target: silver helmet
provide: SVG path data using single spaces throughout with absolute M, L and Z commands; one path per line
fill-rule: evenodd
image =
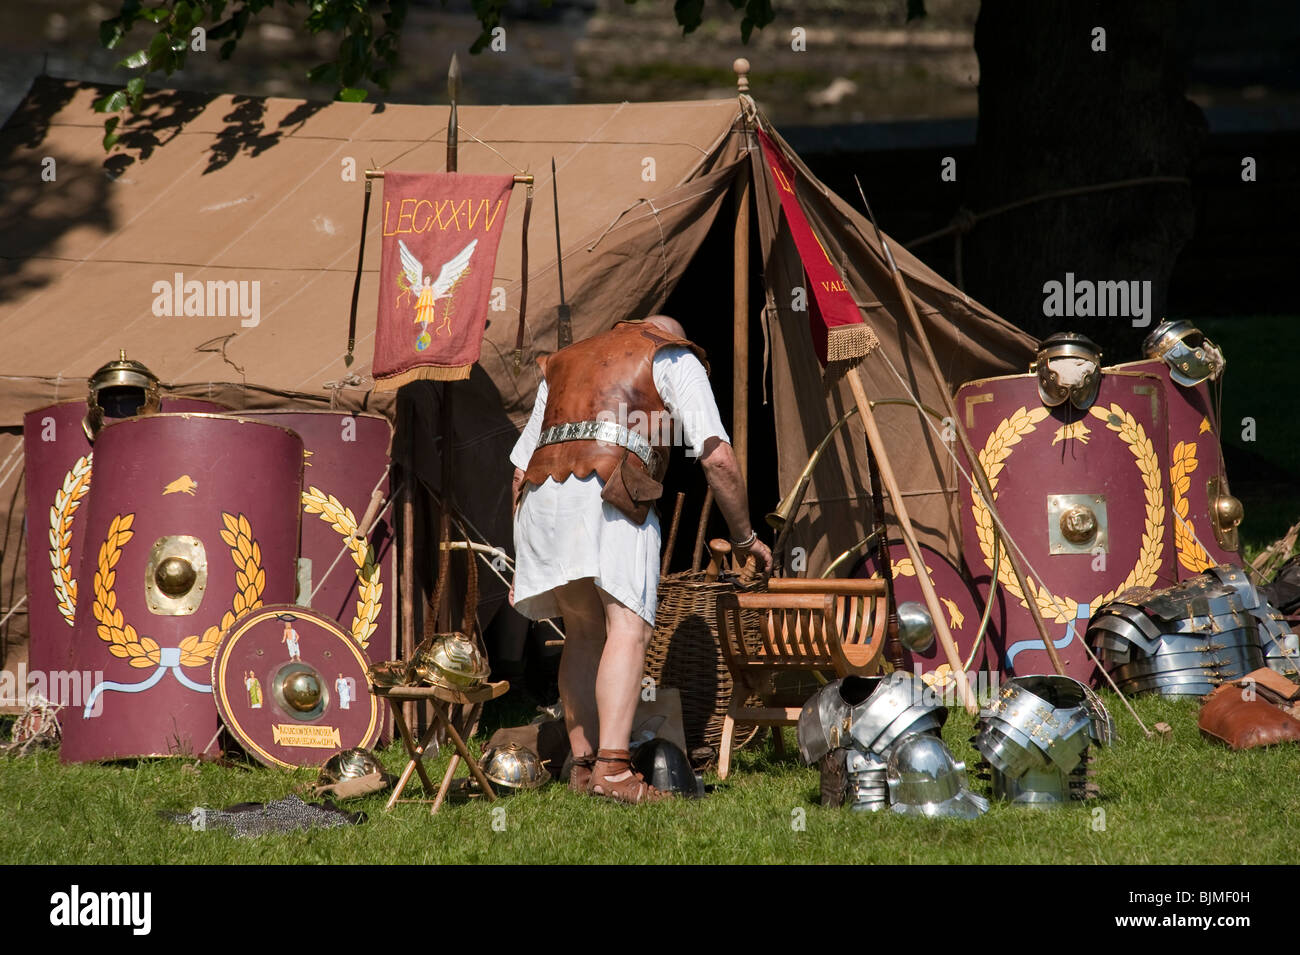
M 906 815 L 974 819 L 988 810 L 988 800 L 973 793 L 967 788 L 964 764 L 957 762 L 941 739 L 930 735 L 914 735 L 902 740 L 890 753 L 887 769 L 887 780 L 893 812 Z
M 1071 332 L 1062 332 L 1051 335 L 1040 343 L 1032 368 L 1037 374 L 1040 400 L 1048 407 L 1056 407 L 1068 401 L 1078 410 L 1087 410 L 1096 399 L 1101 383 L 1101 352 L 1097 345 L 1085 336 Z
M 1187 387 L 1194 386 L 1208 379 L 1217 379 L 1227 364 L 1221 350 L 1188 321 L 1162 321 L 1145 339 L 1143 347 L 1144 354 L 1149 358 L 1162 361 L 1169 367 L 1171 378 L 1180 385 Z

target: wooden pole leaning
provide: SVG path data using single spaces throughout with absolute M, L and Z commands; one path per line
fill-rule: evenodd
M 948 627 L 944 610 L 928 574 L 923 572 L 926 565 L 902 494 L 892 468 L 869 401 L 862 385 L 857 368 L 853 368 L 846 374 L 865 429 L 867 440 L 874 454 L 885 490 L 890 496 L 905 544 L 914 565 L 918 569 L 917 578 L 936 633 L 949 663 L 959 699 L 965 709 L 973 716 L 978 715 L 979 705 L 970 687 L 959 651 Z
M 915 335 L 918 339 L 930 370 L 938 383 L 944 399 L 944 407 L 968 461 L 971 473 L 993 521 L 996 538 L 1002 538 L 1001 530 L 1003 526 L 987 476 L 972 445 L 924 328 L 917 312 L 901 271 L 893 257 L 888 243 L 872 215 L 860 182 L 858 187 L 888 264 L 896 289 Z M 1053 667 L 1058 675 L 1066 675 L 1066 671 L 1029 587 L 1023 567 L 1023 557 L 1012 542 L 1006 541 L 1004 546 L 1023 598 Z
M 750 204 L 751 184 L 748 164 L 741 167 L 732 191 L 735 205 L 733 279 L 733 402 L 732 443 L 741 475 L 748 487 L 748 410 L 749 388 L 749 264 Z M 748 137 L 748 130 L 744 127 L 742 134 Z

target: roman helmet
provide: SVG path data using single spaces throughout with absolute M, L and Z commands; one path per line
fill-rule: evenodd
M 540 759 L 532 750 L 512 742 L 505 747 L 493 748 L 484 753 L 482 764 L 484 774 L 494 786 L 509 791 L 538 788 L 550 778 Z
M 1173 380 L 1184 387 L 1192 387 L 1208 379 L 1218 379 L 1227 364 L 1221 350 L 1188 321 L 1162 321 L 1146 338 L 1143 345 L 1143 353 L 1149 358 L 1162 361 L 1168 366 Z
M 118 359 L 101 366 L 88 380 L 87 412 L 83 422 L 83 429 L 88 439 L 93 441 L 103 426 L 106 418 L 121 418 L 155 414 L 159 411 L 161 400 L 158 378 L 144 364 L 126 357 L 125 350 L 120 350 Z
M 453 632 L 438 637 L 429 648 L 418 655 L 414 665 L 415 674 L 422 682 L 451 689 L 464 690 L 476 687 L 488 677 L 489 669 L 485 656 L 475 641 L 458 632 Z
M 1101 381 L 1101 352 L 1097 345 L 1081 334 L 1070 332 L 1059 332 L 1040 342 L 1035 361 L 1030 368 L 1037 373 L 1039 395 L 1043 404 L 1049 407 L 1058 407 L 1068 400 L 1073 407 L 1082 411 L 1090 407 L 1096 399 Z
M 693 772 L 686 754 L 671 741 L 660 738 L 654 738 L 635 748 L 632 756 L 634 769 L 651 785 L 662 792 L 678 793 L 688 798 L 698 798 L 704 795 L 702 779 Z
M 351 779 L 356 779 L 370 775 L 383 773 L 382 765 L 371 751 L 362 747 L 354 747 L 337 753 L 328 759 L 322 767 L 318 779 L 318 785 L 323 786 L 333 785 Z
M 957 762 L 940 737 L 922 734 L 907 737 L 895 747 L 888 760 L 887 780 L 893 812 L 905 815 L 973 819 L 987 811 L 989 803 L 986 799 L 971 792 L 967 787 L 964 763 Z

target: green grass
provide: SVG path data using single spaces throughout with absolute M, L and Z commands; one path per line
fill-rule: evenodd
M 1148 725 L 1163 719 L 1175 727 L 1172 741 L 1146 740 L 1117 700 L 1107 695 L 1123 739 L 1099 754 L 1096 771 L 1103 798 L 1042 813 L 996 803 L 986 816 L 971 822 L 929 820 L 818 807 L 818 774 L 792 756 L 774 760 L 769 744 L 741 751 L 729 779 L 702 801 L 630 808 L 572 794 L 558 784 L 488 805 L 480 800 L 450 804 L 434 818 L 423 805 L 402 805 L 385 814 L 380 795 L 348 804 L 370 814 L 363 826 L 241 840 L 221 831 L 196 832 L 159 818 L 157 813 L 281 798 L 313 773 L 231 768 L 163 760 L 116 766 L 62 766 L 54 753 L 0 762 L 0 863 L 252 864 L 355 863 L 981 863 L 1282 863 L 1293 857 L 1293 839 L 1286 821 L 1300 811 L 1300 747 L 1233 753 L 1198 736 L 1195 701 L 1139 700 L 1137 708 Z M 973 766 L 972 719 L 955 711 L 943 735 L 958 756 Z M 395 772 L 404 761 L 396 745 L 381 755 Z M 797 809 L 806 817 L 803 832 L 791 827 Z M 1097 810 L 1104 810 L 1104 830 L 1096 830 Z

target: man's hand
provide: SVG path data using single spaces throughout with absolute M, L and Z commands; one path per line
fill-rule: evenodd
M 754 542 L 747 548 L 740 547 L 733 545 L 733 552 L 738 563 L 743 567 L 752 556 L 755 563 L 755 571 L 760 574 L 768 572 L 772 565 L 772 554 L 770 549 L 761 539 L 755 538 Z

